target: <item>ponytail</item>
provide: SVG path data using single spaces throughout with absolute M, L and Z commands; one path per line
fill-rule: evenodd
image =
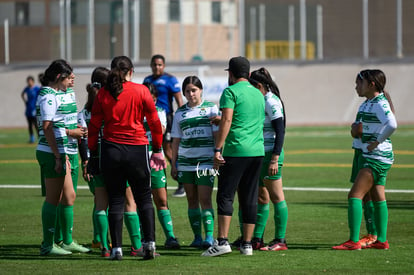
M 389 93 L 387 91 L 383 90 L 383 93 L 386 98 L 388 101 L 392 112 L 395 114 L 395 111 L 393 103 L 391 99 L 391 97 Z
M 251 85 L 257 86 L 257 83 L 261 83 L 265 88 L 265 89 L 270 91 L 276 95 L 280 100 L 282 105 L 283 111 L 284 126 L 286 127 L 286 116 L 284 104 L 280 94 L 280 90 L 275 82 L 272 78 L 268 70 L 263 67 L 259 69 L 252 72 L 250 76 L 249 81 L 253 84 Z
M 113 59 L 111 63 L 111 70 L 109 73 L 105 87 L 116 100 L 121 92 L 123 91 L 123 83 L 126 82 L 126 77 L 129 72 L 133 69 L 133 65 L 131 60 L 125 56 L 118 56 Z

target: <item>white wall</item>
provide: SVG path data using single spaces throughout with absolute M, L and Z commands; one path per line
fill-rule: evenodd
M 368 64 L 364 65 L 356 64 L 320 64 L 318 65 L 265 65 L 276 81 L 281 91 L 282 98 L 285 103 L 288 125 L 325 124 L 349 124 L 354 120 L 358 106 L 363 100 L 357 97 L 355 90 L 355 79 L 358 72 L 363 69 L 370 68 L 378 68 L 384 71 L 387 77 L 386 89 L 391 95 L 396 111 L 398 123 L 414 123 L 414 94 L 411 90 L 414 85 L 414 64 Z M 26 127 L 26 122 L 24 114 L 24 105 L 20 97 L 21 92 L 25 85 L 25 79 L 30 74 L 37 78 L 38 73 L 46 68 L 36 68 L 13 70 L 7 70 L 0 66 L 0 103 L 0 127 Z M 208 67 L 201 79 L 206 88 L 204 92 L 208 100 L 218 102 L 219 97 L 218 87 L 225 87 L 227 79 L 227 74 L 224 70 L 228 65 L 224 63 Z M 75 85 L 76 96 L 78 101 L 78 108 L 82 107 L 86 100 L 85 86 L 89 81 L 92 68 L 80 70 L 74 63 L 76 76 Z M 197 74 L 196 70 L 190 71 L 184 71 L 167 66 L 166 71 L 176 75 L 181 82 L 187 75 Z M 136 73 L 134 77 L 140 83 L 146 75 L 150 74 L 150 67 L 135 68 Z M 252 70 L 257 69 L 263 65 L 252 62 Z

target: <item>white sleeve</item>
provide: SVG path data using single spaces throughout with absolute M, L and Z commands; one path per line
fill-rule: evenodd
M 77 117 L 78 125 L 80 125 L 82 127 L 87 127 L 87 125 L 84 114 L 84 110 L 80 111 L 82 112 L 79 112 Z
M 58 106 L 55 95 L 50 94 L 44 94 L 39 100 L 40 112 L 41 120 L 44 121 L 53 121 L 54 116 L 55 117 Z
M 392 118 L 394 119 L 389 119 L 385 124 L 381 130 L 377 138 L 377 141 L 380 143 L 384 142 L 387 138 L 391 136 L 391 134 L 395 131 L 397 127 L 397 123 L 395 119 L 395 117 L 393 114 Z
M 217 105 L 214 105 L 211 110 L 211 115 L 212 117 L 214 116 L 218 116 L 222 114 L 220 112 Z M 212 131 L 215 132 L 219 131 L 219 127 L 218 125 L 212 124 Z
M 162 126 L 165 128 L 167 127 L 167 122 L 166 113 L 164 109 L 159 109 L 158 112 L 158 116 L 160 120 Z
M 376 110 L 377 115 L 383 126 L 378 134 L 377 141 L 381 143 L 385 141 L 388 137 L 390 137 L 397 127 L 397 124 L 395 116 L 390 107 L 388 103 L 386 104 L 378 104 L 376 105 L 378 110 Z
M 277 119 L 281 117 L 283 118 L 282 107 L 281 102 L 271 97 L 266 100 L 265 101 L 265 115 L 270 118 L 270 121 Z
M 181 114 L 178 112 L 176 112 L 174 116 L 171 131 L 171 137 L 174 138 L 181 138 L 183 135 L 180 127 L 179 124 L 178 118 Z

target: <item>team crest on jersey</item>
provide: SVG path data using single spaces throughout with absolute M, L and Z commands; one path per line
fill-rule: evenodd
M 165 85 L 166 83 L 167 82 L 163 79 L 158 79 L 160 80 L 154 81 L 159 85 Z
M 199 114 L 202 116 L 206 115 L 207 112 L 205 108 L 201 108 Z

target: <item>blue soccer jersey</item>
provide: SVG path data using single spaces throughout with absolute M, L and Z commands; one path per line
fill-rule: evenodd
M 166 114 L 171 114 L 173 111 L 172 105 L 173 95 L 176 93 L 180 92 L 180 85 L 177 78 L 167 73 L 165 73 L 157 78 L 152 75 L 148 76 L 145 78 L 143 83 L 150 83 L 154 85 L 158 91 L 158 95 L 156 105 L 157 106 L 165 110 Z

